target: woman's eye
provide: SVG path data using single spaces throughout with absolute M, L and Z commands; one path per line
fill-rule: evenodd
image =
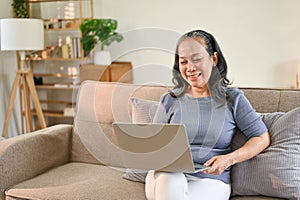
M 193 62 L 200 62 L 202 60 L 200 59 L 194 59 Z
M 187 61 L 180 61 L 181 66 L 182 65 L 187 63 Z

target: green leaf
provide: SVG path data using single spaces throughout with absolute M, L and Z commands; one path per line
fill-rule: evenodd
M 119 42 L 123 40 L 123 36 L 119 33 L 116 32 L 117 27 L 118 25 L 117 20 L 111 19 L 87 19 L 82 22 L 80 28 L 82 35 L 82 42 L 85 56 L 89 55 L 90 51 L 93 50 L 96 45 L 100 44 L 101 50 L 103 50 L 105 46 L 109 46 L 112 42 L 116 41 Z
M 29 0 L 13 0 L 12 4 L 11 4 L 13 8 L 13 10 L 15 17 L 20 18 L 29 18 Z

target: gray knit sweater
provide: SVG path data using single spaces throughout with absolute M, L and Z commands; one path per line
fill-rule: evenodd
M 236 88 L 228 88 L 227 91 L 229 98 L 227 105 L 220 106 L 211 96 L 200 98 L 192 98 L 187 95 L 183 95 L 176 98 L 171 96 L 168 92 L 162 95 L 159 106 L 153 121 L 155 123 L 179 123 L 185 126 L 191 146 L 191 150 L 194 162 L 202 164 L 212 157 L 218 155 L 226 154 L 231 152 L 230 144 L 234 134 L 238 128 L 249 138 L 257 136 L 267 131 L 267 128 L 250 104 L 244 95 L 243 92 Z M 202 178 L 209 178 L 221 180 L 226 183 L 230 183 L 230 168 L 229 168 L 219 175 L 211 175 L 200 172 L 192 175 Z

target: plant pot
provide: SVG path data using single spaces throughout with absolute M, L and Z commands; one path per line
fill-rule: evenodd
M 110 52 L 108 51 L 97 51 L 96 53 L 95 51 L 94 60 L 94 64 L 97 65 L 110 65 L 111 63 L 111 59 Z

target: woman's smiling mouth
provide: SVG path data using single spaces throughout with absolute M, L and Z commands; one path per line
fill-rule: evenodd
M 192 81 L 194 81 L 198 79 L 198 77 L 202 75 L 202 73 L 200 72 L 196 72 L 198 73 L 192 73 L 194 74 L 187 75 L 187 78 Z

